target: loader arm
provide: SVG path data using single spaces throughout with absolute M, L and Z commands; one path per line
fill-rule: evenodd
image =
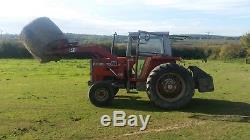
M 66 47 L 61 47 L 48 51 L 48 55 L 51 55 L 61 57 L 61 58 L 69 56 L 75 56 L 75 57 L 96 59 L 105 58 L 115 59 L 116 57 L 117 56 L 113 55 L 108 51 L 104 48 L 99 45 L 93 44 L 89 45 L 83 45 L 77 46 L 79 45 L 73 46 L 69 45 Z
M 37 59 L 42 63 L 45 63 L 51 61 L 57 61 L 68 56 L 71 56 L 81 58 L 92 58 L 96 59 L 105 58 L 116 58 L 116 56 L 114 56 L 108 51 L 104 48 L 103 48 L 99 45 L 96 44 L 80 45 L 79 46 L 77 42 L 71 43 L 70 43 L 64 33 L 58 28 L 56 24 L 52 22 L 49 18 L 45 17 L 41 17 L 33 21 L 23 28 L 23 29 L 20 35 L 20 38 L 22 41 L 27 50 Z

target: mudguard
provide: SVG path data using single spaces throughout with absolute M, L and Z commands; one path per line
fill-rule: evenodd
M 214 87 L 213 80 L 212 76 L 207 73 L 201 69 L 196 66 L 189 66 L 188 68 L 192 71 L 194 83 L 195 83 L 195 88 L 198 89 L 199 92 L 210 92 L 214 91 Z

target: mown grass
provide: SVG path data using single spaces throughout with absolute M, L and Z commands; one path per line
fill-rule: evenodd
M 23 60 L 1 59 L 0 65 L 0 139 L 102 139 L 249 139 L 250 135 L 250 88 L 249 84 L 250 78 L 250 66 L 238 61 L 227 63 L 220 61 L 210 61 L 206 64 L 199 61 L 186 61 L 184 65 L 197 65 L 211 74 L 214 78 L 216 91 L 213 93 L 201 94 L 197 92 L 191 103 L 186 107 L 180 110 L 172 111 L 163 110 L 153 106 L 149 101 L 145 93 L 141 92 L 137 95 L 127 95 L 124 90 L 120 91 L 112 106 L 105 108 L 97 108 L 90 103 L 88 97 L 88 89 L 87 82 L 89 78 L 89 68 L 88 61 L 82 60 L 64 60 L 56 63 L 40 64 L 34 60 Z M 100 117 L 105 114 L 111 115 L 114 110 L 122 110 L 129 114 L 135 114 L 152 115 L 146 131 L 140 132 L 138 127 L 132 128 L 128 126 L 124 127 L 102 127 L 100 123 Z

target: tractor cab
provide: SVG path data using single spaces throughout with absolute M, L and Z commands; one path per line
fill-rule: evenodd
M 127 49 L 126 56 L 151 56 L 160 55 L 171 56 L 172 54 L 170 43 L 169 32 L 153 32 L 140 31 L 136 32 L 130 32 L 128 38 L 129 41 L 127 45 Z

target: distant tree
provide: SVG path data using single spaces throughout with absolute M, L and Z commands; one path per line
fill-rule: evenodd
M 240 43 L 242 47 L 249 49 L 250 49 L 250 33 L 248 33 L 244 35 L 240 38 Z
M 31 58 L 31 57 L 30 53 L 26 50 L 21 42 L 13 40 L 4 40 L 6 41 L 1 41 L 0 44 L 0 58 Z
M 250 33 L 248 33 L 244 35 L 240 38 L 240 43 L 243 48 L 247 50 L 246 61 L 247 65 L 249 62 L 249 57 L 248 59 L 250 52 Z

